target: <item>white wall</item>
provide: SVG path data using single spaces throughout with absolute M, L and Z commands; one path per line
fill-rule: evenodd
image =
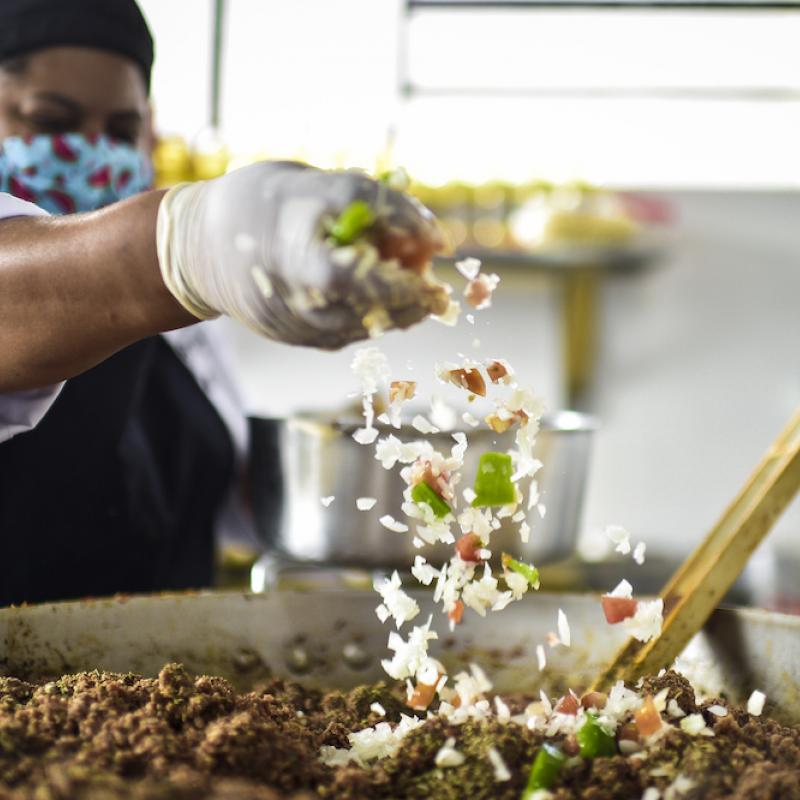
M 396 134 L 396 158 L 421 180 L 581 178 L 614 185 L 711 186 L 800 186 L 800 161 L 794 157 L 796 132 L 800 127 L 800 76 L 794 43 L 800 40 L 800 12 L 607 12 L 563 11 L 425 12 L 403 25 L 400 0 L 229 0 L 224 70 L 223 133 L 237 153 L 305 157 L 323 166 L 348 165 L 373 166 L 391 131 Z M 207 0 L 141 0 L 158 40 L 154 93 L 161 129 L 193 137 L 208 119 L 211 1 Z M 427 89 L 466 88 L 537 90 L 539 96 L 439 96 L 400 101 L 398 63 L 401 42 L 407 45 L 410 78 Z M 624 96 L 606 97 L 569 94 L 582 88 L 624 90 Z M 669 94 L 654 100 L 637 92 L 650 86 Z M 668 93 L 683 87 L 695 93 L 690 99 Z M 743 87 L 747 94 L 718 98 Z
M 156 41 L 156 57 L 154 67 L 152 91 L 158 130 L 164 134 L 179 134 L 191 139 L 208 121 L 210 105 L 209 77 L 211 73 L 212 10 L 211 0 L 138 0 Z

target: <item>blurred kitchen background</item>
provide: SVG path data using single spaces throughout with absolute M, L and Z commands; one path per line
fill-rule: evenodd
M 460 253 L 477 252 L 502 279 L 492 308 L 451 330 L 431 322 L 380 342 L 394 364 L 423 368 L 461 353 L 507 358 L 553 409 L 578 408 L 599 420 L 579 541 L 582 555 L 601 559 L 608 544 L 599 533 L 609 523 L 624 525 L 655 559 L 683 557 L 714 522 L 800 401 L 800 62 L 800 7 L 793 3 L 597 2 L 449 2 L 445 0 L 140 0 L 158 42 L 154 87 L 160 181 L 211 176 L 254 158 L 296 158 L 324 167 L 407 168 L 419 196 L 438 211 Z M 269 343 L 224 320 L 251 413 L 267 417 L 341 405 L 357 387 L 349 369 L 353 349 L 330 355 Z M 794 602 L 778 596 L 800 573 L 800 503 L 794 501 L 760 552 L 753 567 L 766 604 Z

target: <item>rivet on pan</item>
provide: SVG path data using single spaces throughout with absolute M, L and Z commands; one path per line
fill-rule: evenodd
M 346 664 L 354 669 L 362 669 L 369 665 L 370 660 L 369 656 L 362 646 L 354 642 L 349 642 L 343 647 L 342 656 Z
M 311 660 L 306 649 L 299 646 L 293 646 L 288 650 L 286 660 L 288 668 L 293 672 L 297 674 L 303 674 L 308 672 L 311 667 Z

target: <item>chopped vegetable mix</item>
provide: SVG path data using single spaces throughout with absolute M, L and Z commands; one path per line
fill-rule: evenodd
M 337 245 L 344 246 L 351 244 L 356 241 L 363 232 L 375 222 L 375 214 L 367 203 L 362 200 L 355 200 L 343 209 L 331 226 L 330 233 Z
M 481 455 L 473 489 L 476 496 L 472 503 L 472 507 L 481 507 L 507 505 L 516 502 L 516 494 L 515 487 L 511 480 L 513 469 L 511 456 L 506 453 L 488 452 Z
M 580 750 L 580 755 L 585 758 L 609 757 L 617 754 L 617 748 L 614 737 L 605 730 L 599 723 L 595 714 L 587 713 L 584 724 L 577 731 L 576 736 Z
M 437 518 L 443 518 L 451 511 L 450 507 L 428 484 L 423 481 L 415 485 L 412 489 L 411 494 L 412 500 L 418 504 L 427 504 Z
M 535 791 L 550 789 L 557 778 L 566 759 L 565 755 L 556 747 L 548 743 L 544 743 L 538 752 L 530 771 L 527 784 L 522 796 L 522 800 L 529 800 Z
M 533 589 L 539 589 L 539 570 L 532 565 L 526 564 L 517 560 L 504 552 L 502 555 L 502 563 L 503 567 L 519 574 L 526 578 L 526 579 Z

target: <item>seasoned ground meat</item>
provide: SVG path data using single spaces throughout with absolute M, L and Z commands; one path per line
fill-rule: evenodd
M 394 724 L 406 713 L 402 687 L 362 686 L 348 692 L 318 692 L 276 679 L 249 693 L 238 693 L 222 678 L 191 676 L 179 665 L 166 665 L 157 678 L 94 672 L 66 676 L 57 681 L 37 685 L 0 677 L 0 800 L 275 800 L 323 798 L 350 800 L 417 798 L 519 800 L 544 733 L 492 717 L 455 724 L 437 715 L 407 734 L 395 756 L 362 765 L 326 766 L 319 759 L 321 746 L 349 747 L 348 734 L 385 721 Z M 674 726 L 639 754 L 571 760 L 552 788 L 554 800 L 638 800 L 647 786 L 655 786 L 667 797 L 751 800 L 800 800 L 800 731 L 732 709 L 722 718 L 708 711 L 709 703 L 698 703 L 688 681 L 670 672 L 642 684 L 642 693 L 654 695 L 665 688 L 685 714 L 700 713 L 715 736 L 691 736 Z M 448 738 L 465 760 L 454 766 L 436 766 L 437 755 Z M 500 754 L 511 779 L 498 781 L 488 754 L 491 747 Z M 516 711 L 524 707 L 527 698 L 517 696 L 509 705 Z M 378 702 L 386 716 L 373 710 Z

